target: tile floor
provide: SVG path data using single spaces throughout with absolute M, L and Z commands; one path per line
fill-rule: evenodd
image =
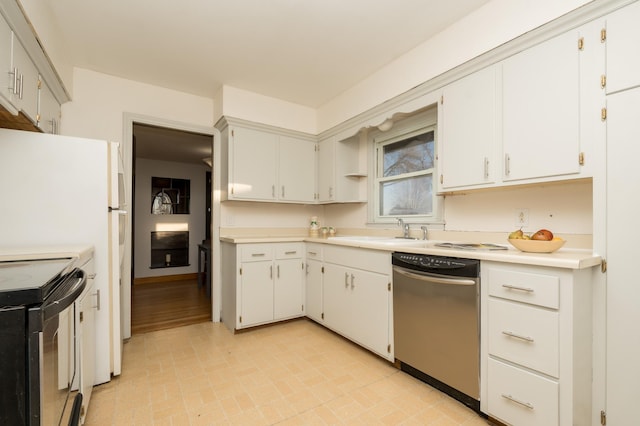
M 124 348 L 123 374 L 108 383 L 95 387 L 86 421 L 86 426 L 107 425 L 420 425 L 488 425 L 487 421 L 455 400 L 400 371 L 384 360 L 308 320 L 298 320 L 233 335 L 220 323 L 209 322 L 133 336 Z

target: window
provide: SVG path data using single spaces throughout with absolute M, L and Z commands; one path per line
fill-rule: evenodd
M 379 222 L 389 222 L 401 217 L 426 222 L 434 218 L 436 200 L 433 183 L 435 162 L 435 127 L 431 126 L 400 135 L 385 137 L 383 133 L 375 139 L 375 162 L 376 166 L 374 195 L 376 203 L 374 221 Z

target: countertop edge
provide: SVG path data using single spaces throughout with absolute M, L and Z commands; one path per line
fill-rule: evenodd
M 220 241 L 235 244 L 264 243 L 291 242 L 306 242 L 344 246 L 392 252 L 400 251 L 402 252 L 464 258 L 507 263 L 574 269 L 587 269 L 601 264 L 602 258 L 585 249 L 567 249 L 563 248 L 553 253 L 527 253 L 521 252 L 514 248 L 510 248 L 505 251 L 475 251 L 432 247 L 426 248 L 396 245 L 391 247 L 380 243 L 372 242 L 339 241 L 322 238 L 303 236 L 288 236 L 284 237 L 272 236 L 250 237 L 244 236 L 240 237 L 226 236 L 220 238 Z

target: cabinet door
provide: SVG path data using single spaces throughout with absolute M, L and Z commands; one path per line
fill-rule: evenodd
M 275 264 L 275 274 L 273 304 L 274 319 L 277 320 L 301 316 L 303 313 L 303 294 L 302 259 L 291 259 L 277 260 Z
M 273 284 L 274 272 L 274 266 L 272 261 L 261 261 L 259 262 L 250 262 L 242 264 L 241 284 L 240 298 L 240 316 L 239 323 L 244 327 L 265 323 L 273 320 L 274 307 L 273 302 L 274 288 Z
M 26 51 L 13 33 L 13 66 L 17 71 L 19 75 L 19 83 L 18 94 L 13 94 L 13 102 L 21 111 L 35 123 L 36 121 L 38 105 L 38 71 L 28 55 Z
M 79 370 L 80 378 L 80 387 L 83 397 L 81 415 L 82 416 L 81 423 L 83 423 L 88 409 L 95 379 L 95 316 L 97 305 L 94 279 L 89 279 L 87 288 L 77 303 L 79 310 L 79 354 L 80 366 Z
M 606 20 L 607 33 L 606 38 L 607 62 L 607 93 L 611 93 L 640 85 L 640 46 L 640 28 L 638 24 L 640 17 L 640 3 L 634 3 L 609 15 Z
M 496 122 L 498 115 L 496 108 L 496 67 L 492 66 L 468 76 L 444 88 L 439 122 L 441 155 L 440 159 L 442 172 L 440 180 L 442 189 L 488 184 L 495 181 L 494 164 L 494 147 L 496 143 Z
M 335 138 L 329 138 L 319 142 L 318 147 L 319 152 L 318 159 L 318 187 L 319 201 L 324 202 L 333 201 L 335 198 L 335 146 Z
M 230 130 L 231 134 L 231 146 L 232 166 L 230 184 L 230 199 L 276 200 L 276 189 L 278 135 L 256 130 L 235 127 Z
M 60 109 L 61 111 L 60 105 L 55 98 L 45 81 L 41 79 L 40 84 L 38 102 L 38 126 L 43 132 L 54 134 L 59 134 Z
M 369 349 L 387 358 L 390 351 L 390 339 L 389 334 L 390 328 L 390 277 L 385 275 L 366 271 L 355 270 L 350 272 L 349 282 L 350 296 L 350 330 L 352 339 Z
M 350 271 L 347 267 L 326 263 L 324 264 L 325 270 L 323 284 L 324 324 L 337 332 L 350 338 L 352 334 L 350 323 L 354 315 L 351 305 Z
M 11 97 L 12 89 L 14 84 L 13 79 L 11 57 L 12 59 L 12 31 L 1 15 L 0 16 L 0 102 L 8 109 L 12 109 L 9 102 Z
M 323 296 L 322 288 L 323 282 L 322 262 L 308 259 L 305 266 L 305 285 L 306 289 L 305 294 L 305 310 L 306 316 L 318 322 L 322 322 Z
M 312 142 L 285 136 L 281 136 L 279 143 L 279 181 L 278 198 L 282 201 L 292 201 L 313 202 L 315 193 L 316 157 L 316 144 Z
M 606 301 L 607 305 L 606 336 L 607 352 L 606 361 L 606 400 L 607 424 L 629 424 L 630 420 L 637 417 L 637 391 L 636 384 L 640 382 L 640 340 L 632 325 L 640 323 L 640 310 L 637 302 L 640 298 L 640 288 L 636 279 L 637 248 L 632 230 L 640 207 L 640 202 L 637 195 L 640 191 L 640 170 L 637 165 L 637 159 L 640 154 L 640 122 L 637 115 L 640 110 L 640 87 L 607 97 L 607 165 L 606 252 L 607 264 Z
M 579 63 L 578 36 L 576 31 L 570 31 L 509 58 L 503 62 L 503 143 L 504 149 L 503 180 L 507 181 L 573 174 L 579 173 L 579 155 L 580 151 L 579 136 Z

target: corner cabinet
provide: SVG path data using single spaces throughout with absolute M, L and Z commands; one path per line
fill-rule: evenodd
M 227 160 L 223 168 L 223 180 L 226 180 L 227 200 L 263 201 L 293 203 L 314 203 L 317 198 L 316 191 L 316 157 L 317 145 L 313 136 L 236 119 L 225 117 L 217 125 L 222 134 L 222 154 Z
M 574 270 L 483 261 L 481 267 L 481 337 L 481 411 L 506 424 L 529 425 L 591 425 L 592 303 L 591 269 Z
M 394 361 L 392 315 L 391 261 L 389 252 L 327 245 L 324 249 L 324 270 L 322 287 L 323 305 L 323 325 L 390 361 Z
M 360 164 L 360 146 L 359 135 L 341 140 L 337 140 L 335 136 L 322 139 L 318 144 L 318 198 L 321 203 L 341 202 L 363 202 L 367 199 L 363 194 L 363 178 L 367 177 Z
M 303 261 L 303 243 L 279 243 L 237 244 L 222 243 L 222 262 L 230 268 L 223 268 L 222 309 L 222 320 L 229 329 L 235 330 L 303 316 L 304 312 Z

